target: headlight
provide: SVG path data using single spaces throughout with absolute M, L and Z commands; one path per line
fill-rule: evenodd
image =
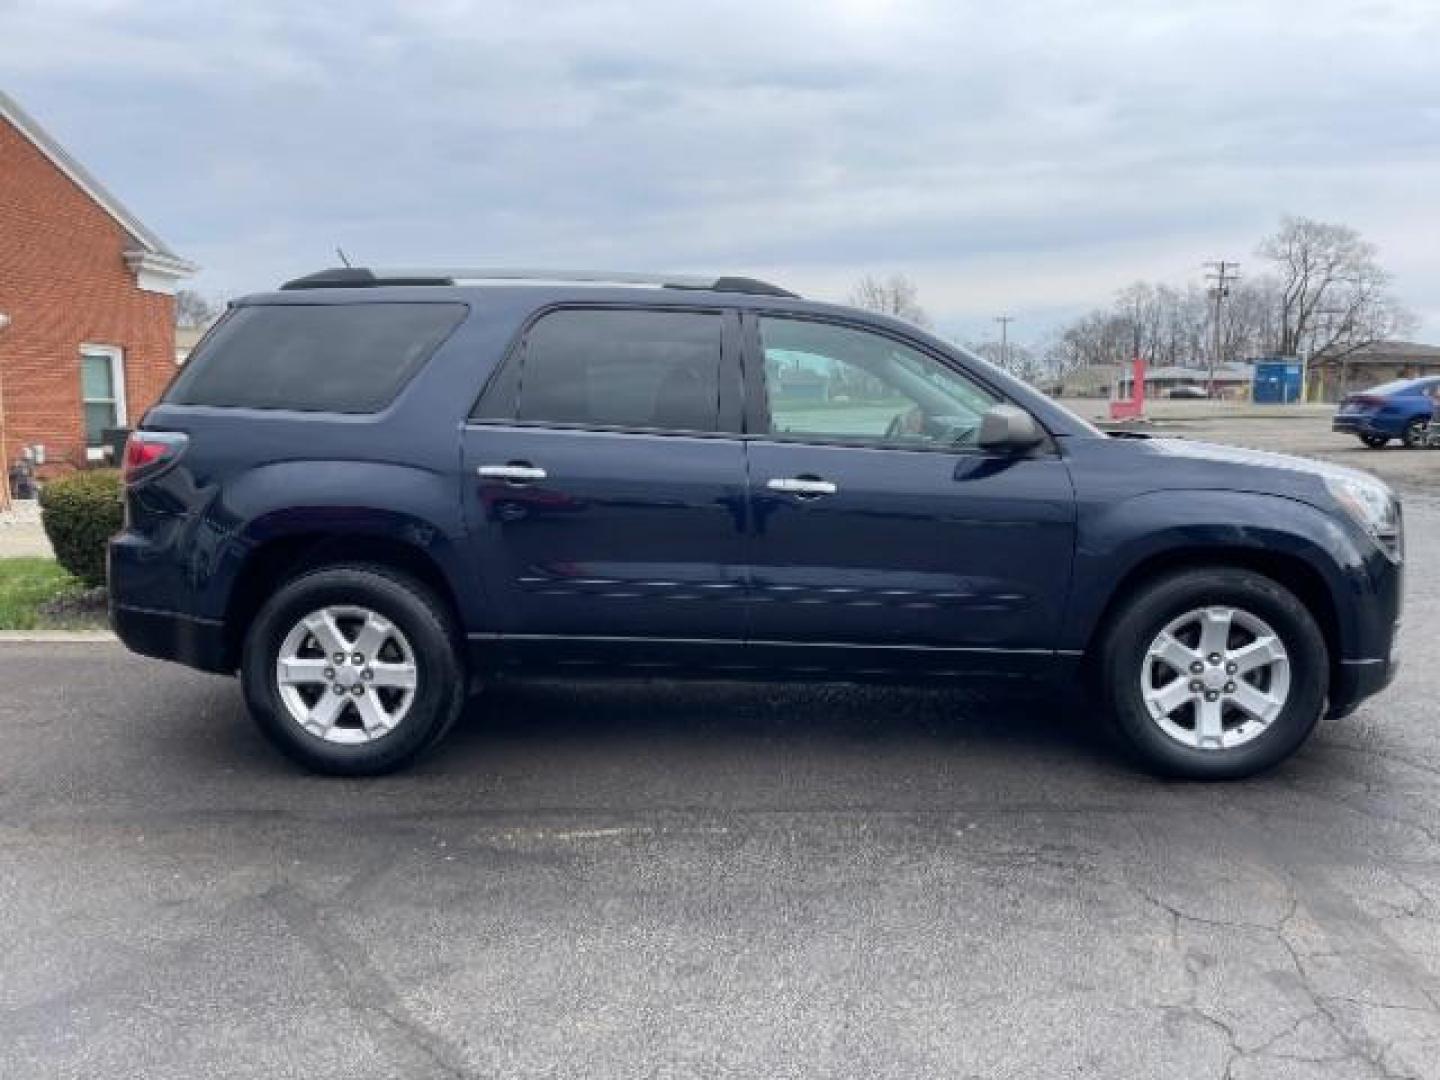
M 1324 480 L 1329 490 L 1341 507 L 1370 534 L 1393 561 L 1399 562 L 1403 556 L 1403 532 L 1399 502 L 1387 486 L 1378 481 L 1358 476 L 1327 475 Z

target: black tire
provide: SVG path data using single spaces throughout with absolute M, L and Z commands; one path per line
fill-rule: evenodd
M 1213 781 L 1244 778 L 1276 766 L 1296 751 L 1309 736 L 1323 712 L 1329 683 L 1329 657 L 1323 634 L 1309 611 L 1286 587 L 1260 574 L 1237 568 L 1213 567 L 1175 573 L 1148 583 L 1130 598 L 1111 624 L 1098 652 L 1102 696 L 1117 740 L 1148 770 L 1166 777 Z M 1163 628 L 1188 611 L 1219 604 L 1257 615 L 1279 636 L 1289 656 L 1290 690 L 1282 710 L 1262 732 L 1246 743 L 1223 749 L 1192 747 L 1168 735 L 1151 717 L 1142 696 L 1141 681 L 1147 650 Z
M 1387 445 L 1389 438 L 1382 435 L 1363 434 L 1358 436 L 1360 440 L 1367 448 L 1374 449 L 1380 449 Z
M 347 776 L 380 775 L 406 766 L 447 732 L 459 715 L 466 697 L 466 678 L 455 626 L 444 605 L 419 581 L 377 565 L 346 564 L 313 569 L 286 583 L 261 609 L 248 629 L 242 656 L 241 675 L 243 691 L 251 715 L 269 740 L 291 759 L 316 772 Z M 351 744 L 331 742 L 307 731 L 290 713 L 280 695 L 275 668 L 285 636 L 307 615 L 324 607 L 362 607 L 392 622 L 409 643 L 416 669 L 416 685 L 410 705 L 393 729 L 370 741 Z
M 1424 444 L 1428 423 L 1425 419 L 1417 417 L 1408 422 L 1402 431 L 1401 442 L 1407 448 L 1418 448 Z

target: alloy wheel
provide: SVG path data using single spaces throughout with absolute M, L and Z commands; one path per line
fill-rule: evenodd
M 328 606 L 309 613 L 295 623 L 282 642 L 276 659 L 275 676 L 280 698 L 291 719 L 310 734 L 328 742 L 353 745 L 372 741 L 388 734 L 403 720 L 414 700 L 420 682 L 413 648 L 398 627 L 379 613 L 359 606 Z
M 1242 609 L 1225 606 L 1211 606 L 1192 610 L 1170 621 L 1156 636 L 1145 655 L 1140 676 L 1142 696 L 1151 719 L 1167 736 L 1189 747 L 1205 750 L 1227 750 L 1247 743 L 1261 735 L 1283 710 L 1290 693 L 1291 663 L 1283 641 L 1264 620 Z

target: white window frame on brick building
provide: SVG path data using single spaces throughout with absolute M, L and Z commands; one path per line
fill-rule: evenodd
M 86 453 L 88 460 L 98 460 L 104 457 L 104 445 L 99 435 L 92 439 L 89 421 L 89 410 L 92 405 L 106 405 L 110 407 L 113 422 L 103 426 L 111 428 L 125 428 L 127 421 L 127 412 L 125 396 L 125 381 L 124 350 L 116 346 L 86 343 L 80 346 L 80 364 L 82 416 L 85 427 Z M 102 359 L 107 361 L 110 381 L 110 397 L 91 397 L 86 378 L 86 364 L 90 359 Z

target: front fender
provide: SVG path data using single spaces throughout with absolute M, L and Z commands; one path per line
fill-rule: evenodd
M 1207 557 L 1246 556 L 1278 557 L 1301 562 L 1324 582 L 1333 602 L 1341 658 L 1364 657 L 1377 641 L 1388 641 L 1399 608 L 1397 574 L 1386 572 L 1384 553 L 1347 520 L 1293 498 L 1252 492 L 1204 489 L 1142 493 L 1116 502 L 1079 507 L 1074 585 L 1065 616 L 1062 649 L 1084 650 L 1111 600 L 1137 570 L 1156 559 L 1178 557 L 1202 566 Z

